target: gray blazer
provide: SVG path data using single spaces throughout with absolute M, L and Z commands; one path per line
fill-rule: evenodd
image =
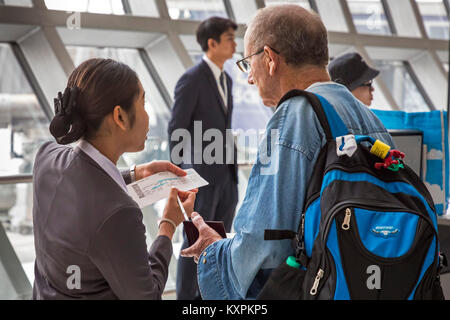
M 60 145 L 54 142 L 46 142 L 37 152 L 33 175 L 34 198 L 33 203 L 33 218 L 36 255 L 33 299 L 160 299 L 168 277 L 168 267 L 172 253 L 172 244 L 169 238 L 162 236 L 157 237 L 147 253 L 145 230 L 142 220 L 142 213 L 138 206 L 118 184 L 92 159 L 80 149 Z

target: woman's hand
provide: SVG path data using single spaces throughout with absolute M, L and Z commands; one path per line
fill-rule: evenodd
M 185 171 L 168 161 L 153 161 L 145 164 L 141 164 L 136 166 L 136 181 L 154 174 L 160 172 L 169 171 L 179 176 L 184 176 L 187 174 Z
M 191 215 L 194 211 L 194 207 L 196 196 L 197 191 L 198 193 L 198 189 L 193 189 L 195 190 L 185 191 L 178 190 L 178 195 L 181 201 L 186 213 L 189 219 L 190 217 L 191 219 Z M 193 199 L 191 195 L 193 192 Z
M 176 188 L 172 188 L 166 205 L 165 207 L 160 225 L 160 230 L 159 234 L 167 236 L 171 240 L 175 231 L 175 226 L 178 226 L 184 219 L 184 216 L 178 203 L 177 196 L 179 196 L 183 206 L 188 216 L 192 214 L 195 202 L 196 192 L 190 191 L 180 191 Z M 164 221 L 164 219 L 171 220 L 169 221 Z M 171 222 L 175 225 L 174 227 Z

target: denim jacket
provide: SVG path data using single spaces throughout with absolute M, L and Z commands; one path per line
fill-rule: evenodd
M 206 248 L 202 254 L 198 264 L 198 279 L 200 291 L 203 299 L 250 299 L 255 298 L 271 271 L 278 266 L 290 255 L 294 254 L 291 240 L 264 241 L 264 229 L 285 229 L 297 231 L 299 224 L 309 180 L 321 148 L 326 142 L 325 136 L 318 119 L 306 98 L 298 96 L 289 99 L 280 104 L 267 125 L 265 136 L 259 147 L 257 158 L 250 175 L 244 200 L 235 218 L 234 227 L 236 234 L 234 238 L 217 241 Z M 364 105 L 356 99 L 344 86 L 331 82 L 313 84 L 307 90 L 320 95 L 331 103 L 351 133 L 371 136 L 393 146 L 391 138 L 378 118 Z

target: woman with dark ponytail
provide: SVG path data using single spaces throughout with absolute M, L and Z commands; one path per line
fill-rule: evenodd
M 172 253 L 172 238 L 176 228 L 184 218 L 176 199 L 179 195 L 188 214 L 192 214 L 196 191 L 184 192 L 173 189 L 167 202 L 159 228 L 159 233 L 148 253 L 141 210 L 128 194 L 126 184 L 161 171 L 170 171 L 182 177 L 186 172 L 166 161 L 155 161 L 121 172 L 115 167 L 119 157 L 125 152 L 136 152 L 144 149 L 149 119 L 144 107 L 145 93 L 135 72 L 125 64 L 109 59 L 91 59 L 84 62 L 73 71 L 69 78 L 66 89 L 54 99 L 55 115 L 50 125 L 50 131 L 56 141 L 43 144 L 37 153 L 33 174 L 34 199 L 33 210 L 36 255 L 33 299 L 160 299 L 168 277 L 168 267 Z M 66 146 L 78 141 L 77 146 Z

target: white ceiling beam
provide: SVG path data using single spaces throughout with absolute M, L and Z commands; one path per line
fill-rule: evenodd
M 81 13 L 81 28 L 94 29 L 115 30 L 139 32 L 147 32 L 172 34 L 194 34 L 200 21 L 177 20 L 173 20 L 149 17 L 105 15 L 101 14 L 85 13 Z M 350 34 L 346 32 L 342 32 L 328 31 L 329 43 L 355 46 L 359 45 L 426 50 L 433 50 L 448 51 L 448 41 L 437 39 L 425 39 L 405 37 L 374 35 Z M 11 7 L 5 6 L 0 11 L 0 24 L 9 24 L 35 26 L 67 27 L 66 21 L 70 15 L 64 11 L 50 10 L 46 10 L 34 8 Z M 240 23 L 236 36 L 243 37 L 245 33 L 245 25 Z M 121 46 L 119 42 L 117 46 Z

